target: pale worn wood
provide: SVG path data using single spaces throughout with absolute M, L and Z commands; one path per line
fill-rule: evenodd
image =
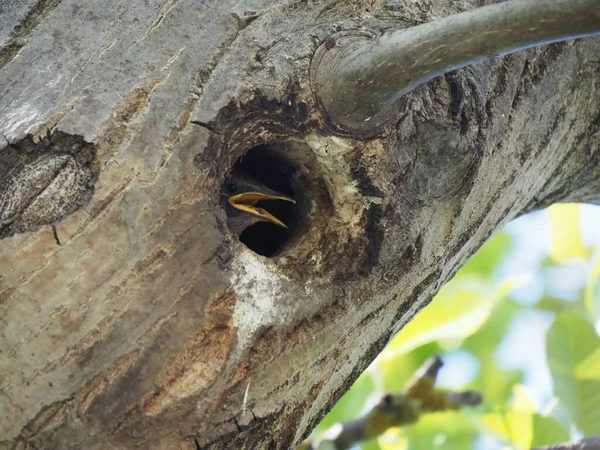
M 598 147 L 600 47 L 598 39 L 549 46 L 471 67 L 433 81 L 407 96 L 397 124 L 370 142 L 333 136 L 322 126 L 307 77 L 312 54 L 331 33 L 364 27 L 372 31 L 413 24 L 458 12 L 456 2 L 442 1 L 422 11 L 416 2 L 329 1 L 95 2 L 36 2 L 38 12 L 0 15 L 2 36 L 13 34 L 0 54 L 0 130 L 11 142 L 52 128 L 79 135 L 96 145 L 100 174 L 90 203 L 56 225 L 61 246 L 57 246 L 49 226 L 0 241 L 0 448 L 95 449 L 118 448 L 195 449 L 195 440 L 205 448 L 287 448 L 299 443 L 370 362 L 392 334 L 413 316 L 499 226 L 520 214 L 556 201 L 599 201 Z M 227 231 L 217 198 L 221 180 L 234 160 L 251 145 L 290 138 L 294 142 L 275 145 L 298 165 L 299 195 L 307 206 L 305 220 L 280 256 L 267 260 L 248 251 Z M 15 20 L 25 25 L 11 32 Z M 479 2 L 461 2 L 465 9 Z

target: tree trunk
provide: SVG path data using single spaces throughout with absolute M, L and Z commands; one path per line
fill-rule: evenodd
M 0 449 L 182 449 L 289 448 L 299 444 L 390 339 L 501 225 L 521 214 L 557 202 L 600 202 L 600 39 L 592 38 L 540 47 L 471 66 L 433 80 L 403 97 L 395 121 L 371 140 L 336 135 L 324 119 L 311 91 L 310 66 L 313 53 L 335 33 L 376 35 L 384 30 L 412 26 L 482 5 L 483 1 L 325 0 L 112 1 L 38 0 L 15 5 L 0 15 L 0 130 L 7 141 L 0 153 L 0 343 Z M 271 257 L 258 256 L 229 232 L 218 198 L 224 178 L 238 158 L 253 147 L 253 163 L 288 179 L 297 202 L 290 228 Z

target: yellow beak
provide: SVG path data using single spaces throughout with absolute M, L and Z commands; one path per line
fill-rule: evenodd
M 239 210 L 260 218 L 265 221 L 270 222 L 284 228 L 288 227 L 280 220 L 264 209 L 256 206 L 256 203 L 262 200 L 281 200 L 290 202 L 295 204 L 297 202 L 289 196 L 266 194 L 258 192 L 246 192 L 231 196 L 228 200 L 231 206 Z

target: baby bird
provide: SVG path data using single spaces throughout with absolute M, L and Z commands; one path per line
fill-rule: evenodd
M 270 189 L 248 174 L 239 168 L 233 168 L 223 186 L 220 197 L 221 204 L 225 209 L 227 216 L 227 224 L 231 232 L 239 236 L 248 227 L 258 222 L 269 222 L 281 227 L 288 228 L 283 222 L 263 208 L 256 204 L 263 200 L 276 200 L 296 203 L 294 199 Z

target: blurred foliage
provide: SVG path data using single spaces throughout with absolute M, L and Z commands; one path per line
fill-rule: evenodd
M 432 355 L 440 354 L 446 363 L 438 379 L 438 385 L 456 390 L 478 390 L 484 394 L 484 405 L 474 409 L 425 415 L 414 425 L 389 430 L 379 438 L 355 447 L 366 450 L 493 449 L 524 449 L 563 442 L 579 437 L 600 434 L 600 339 L 595 328 L 600 324 L 600 245 L 585 245 L 582 237 L 580 205 L 554 205 L 546 210 L 518 220 L 493 236 L 437 295 L 431 303 L 395 337 L 317 428 L 314 434 L 319 434 L 335 423 L 348 421 L 366 412 L 386 393 L 398 392 L 419 366 Z M 596 242 L 600 242 L 600 214 L 595 215 L 598 224 Z M 538 255 L 529 245 L 537 242 Z
M 547 356 L 554 383 L 554 393 L 561 401 L 561 407 L 571 422 L 577 424 L 586 435 L 600 434 L 600 341 L 592 325 L 577 311 L 563 311 L 556 318 L 547 335 Z

